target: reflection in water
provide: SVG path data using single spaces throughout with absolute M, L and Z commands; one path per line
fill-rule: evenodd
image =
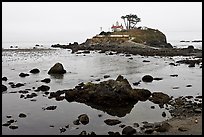
M 50 74 L 51 78 L 59 79 L 63 79 L 64 77 L 64 75 L 62 74 Z
M 132 102 L 125 106 L 121 107 L 110 107 L 106 106 L 98 105 L 91 103 L 85 102 L 87 103 L 83 103 L 87 105 L 87 106 L 91 106 L 90 107 L 95 109 L 100 110 L 107 113 L 108 114 L 112 116 L 123 117 L 130 113 L 134 106 L 137 102 Z M 71 101 L 66 100 L 69 102 Z

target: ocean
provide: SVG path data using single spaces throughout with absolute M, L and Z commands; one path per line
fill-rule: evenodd
M 138 123 L 140 127 L 135 127 L 138 132 L 144 121 L 153 122 L 158 122 L 172 118 L 167 108 L 161 108 L 156 104 L 149 101 L 139 101 L 129 112 L 123 112 L 123 117 L 116 112 L 110 113 L 103 110 L 97 109 L 82 103 L 74 102 L 69 102 L 64 99 L 63 101 L 57 101 L 54 99 L 50 99 L 42 92 L 37 92 L 37 95 L 34 100 L 27 98 L 28 99 L 20 98 L 21 94 L 15 91 L 29 89 L 29 93 L 34 93 L 33 87 L 38 87 L 42 85 L 48 85 L 50 88 L 49 92 L 56 92 L 57 90 L 70 89 L 82 82 L 86 83 L 91 82 L 98 83 L 110 79 L 116 79 L 118 75 L 125 76 L 133 88 L 144 88 L 150 90 L 150 92 L 156 92 L 160 91 L 169 95 L 175 98 L 181 96 L 185 96 L 189 95 L 193 96 L 202 95 L 202 70 L 199 64 L 192 68 L 189 68 L 186 64 L 181 64 L 177 66 L 170 66 L 169 63 L 179 61 L 177 60 L 188 58 L 193 59 L 193 57 L 188 57 L 176 56 L 171 58 L 167 57 L 161 57 L 157 56 L 149 57 L 137 55 L 132 55 L 132 60 L 122 54 L 108 55 L 104 53 L 101 54 L 96 51 L 93 51 L 89 54 L 72 54 L 70 50 L 66 49 L 55 49 L 51 48 L 51 45 L 56 44 L 67 44 L 70 42 L 2 42 L 2 49 L 15 49 L 13 50 L 2 50 L 2 77 L 7 77 L 8 81 L 2 81 L 2 83 L 8 87 L 8 91 L 2 92 L 2 124 L 9 120 L 6 116 L 11 115 L 13 120 L 18 120 L 12 124 L 18 125 L 18 129 L 11 129 L 5 126 L 2 126 L 2 135 L 78 135 L 84 130 L 89 133 L 93 131 L 98 135 L 108 135 L 108 131 L 117 131 L 121 133 L 123 129 L 118 126 L 120 125 L 109 126 L 104 123 L 104 120 L 109 118 L 118 119 L 122 122 L 122 124 L 133 126 L 134 123 Z M 62 63 L 67 72 L 63 77 L 56 77 L 50 76 L 47 72 L 57 62 Z M 202 42 L 179 42 L 184 39 L 168 41 L 176 48 L 186 47 L 192 44 L 195 48 L 202 49 Z M 138 86 L 134 86 L 133 83 L 141 80 L 143 76 L 148 74 L 157 77 L 163 78 L 162 80 L 149 83 L 141 82 Z M 89 124 L 85 125 L 74 125 L 73 122 L 79 115 L 86 113 L 89 117 Z M 19 77 L 20 72 L 28 73 L 33 68 L 38 68 L 41 72 L 38 74 L 30 74 L 30 76 L 23 78 Z M 10 82 L 19 83 L 25 83 L 25 86 L 17 88 L 12 88 L 8 83 Z M 57 106 L 56 110 L 50 111 L 43 110 L 43 107 L 51 106 L 52 105 Z M 39 81 L 45 78 L 50 78 L 51 82 L 46 84 Z M 46 50 L 14 50 L 17 49 L 33 49 L 33 47 L 40 49 L 48 49 Z M 69 125 L 65 132 L 60 133 L 60 128 L 67 126 L 65 125 Z M 25 118 L 19 118 L 19 113 L 24 113 L 28 116 Z M 171 77 L 170 74 L 178 74 L 178 77 Z M 161 116 L 164 111 L 168 115 L 165 117 Z M 110 78 L 104 78 L 104 75 L 110 75 Z M 191 83 L 192 87 L 185 87 Z M 143 62 L 143 60 L 148 60 L 151 62 Z M 155 109 L 151 109 L 151 106 L 155 106 Z M 102 114 L 102 117 L 97 116 Z M 95 80 L 100 79 L 100 81 Z

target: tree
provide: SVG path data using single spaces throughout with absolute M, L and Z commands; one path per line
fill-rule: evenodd
M 138 15 L 130 14 L 129 15 L 121 16 L 121 17 L 124 21 L 126 28 L 127 29 L 131 29 L 136 28 L 136 24 L 139 22 L 141 22 L 141 19 L 136 16 Z

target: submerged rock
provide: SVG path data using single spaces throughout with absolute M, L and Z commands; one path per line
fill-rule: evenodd
M 57 63 L 52 67 L 51 68 L 48 72 L 48 74 L 62 74 L 66 73 L 66 71 L 61 63 Z
M 116 119 L 106 119 L 104 122 L 108 125 L 112 126 L 115 125 L 120 124 L 122 122 Z

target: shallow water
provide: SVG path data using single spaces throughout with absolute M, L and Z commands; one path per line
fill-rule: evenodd
M 2 126 L 2 134 L 51 134 L 49 135 L 59 134 L 78 135 L 81 131 L 86 130 L 89 134 L 92 130 L 97 134 L 108 134 L 108 131 L 118 131 L 121 133 L 122 129 L 119 125 L 109 126 L 104 123 L 104 120 L 108 118 L 116 118 L 122 121 L 122 124 L 133 126 L 133 123 L 139 123 L 140 127 L 136 128 L 139 131 L 143 121 L 154 122 L 159 122 L 172 117 L 165 108 L 161 108 L 157 105 L 149 101 L 142 102 L 140 101 L 134 105 L 130 112 L 121 117 L 111 115 L 104 111 L 96 109 L 81 103 L 73 102 L 69 102 L 65 100 L 61 101 L 57 101 L 54 99 L 50 99 L 41 92 L 37 92 L 38 96 L 34 98 L 38 101 L 29 101 L 32 99 L 26 99 L 20 98 L 21 93 L 11 93 L 11 92 L 30 88 L 29 94 L 35 91 L 31 87 L 38 87 L 42 85 L 46 85 L 50 86 L 49 92 L 65 89 L 73 88 L 78 84 L 82 82 L 86 83 L 91 81 L 97 83 L 95 80 L 99 78 L 102 80 L 98 82 L 110 79 L 116 79 L 118 75 L 123 75 L 129 82 L 133 88 L 146 88 L 152 92 L 161 91 L 171 96 L 176 97 L 183 95 L 202 95 L 202 70 L 198 64 L 193 68 L 189 68 L 188 65 L 182 64 L 178 66 L 170 66 L 169 63 L 185 58 L 183 57 L 173 57 L 172 59 L 167 57 L 154 57 L 132 56 L 133 60 L 131 60 L 123 55 L 124 54 L 112 55 L 100 54 L 93 50 L 90 54 L 71 54 L 71 50 L 60 49 L 55 50 L 21 51 L 2 51 L 2 75 L 7 77 L 8 81 L 2 81 L 2 83 L 8 87 L 7 91 L 2 93 L 2 124 L 8 120 L 7 115 L 12 115 L 13 119 L 17 120 L 18 129 L 13 130 L 6 127 Z M 54 77 L 47 74 L 48 70 L 57 62 L 62 63 L 67 72 L 63 77 Z M 133 86 L 133 82 L 140 81 L 145 74 L 149 74 L 155 77 L 160 77 L 164 79 L 159 81 L 154 81 L 150 83 L 141 82 L 141 84 L 137 86 Z M 79 115 L 84 113 L 89 116 L 90 120 L 89 124 L 85 125 L 74 125 L 73 122 Z M 30 76 L 23 78 L 17 76 L 22 72 L 27 73 L 34 68 L 40 69 L 40 74 L 30 74 Z M 7 82 L 19 82 L 26 83 L 26 85 L 19 88 L 10 88 Z M 55 104 L 57 107 L 55 111 L 44 110 L 41 108 Z M 40 82 L 38 82 L 45 78 L 51 78 L 51 82 L 47 84 Z M 60 133 L 60 127 L 63 127 L 69 124 L 69 128 L 67 128 L 66 132 Z M 26 118 L 19 118 L 18 115 L 22 112 L 28 115 Z M 163 110 L 167 113 L 167 117 L 162 117 Z M 178 74 L 178 77 L 170 77 L 171 74 Z M 110 77 L 105 79 L 102 77 L 105 75 L 110 75 Z M 141 62 L 144 60 L 148 60 L 151 62 Z M 186 87 L 189 83 L 193 87 Z M 173 89 L 176 85 L 179 89 Z M 102 117 L 98 117 L 98 114 L 102 114 Z M 149 108 L 154 105 L 155 109 Z M 54 125 L 54 127 L 49 127 L 50 125 Z

